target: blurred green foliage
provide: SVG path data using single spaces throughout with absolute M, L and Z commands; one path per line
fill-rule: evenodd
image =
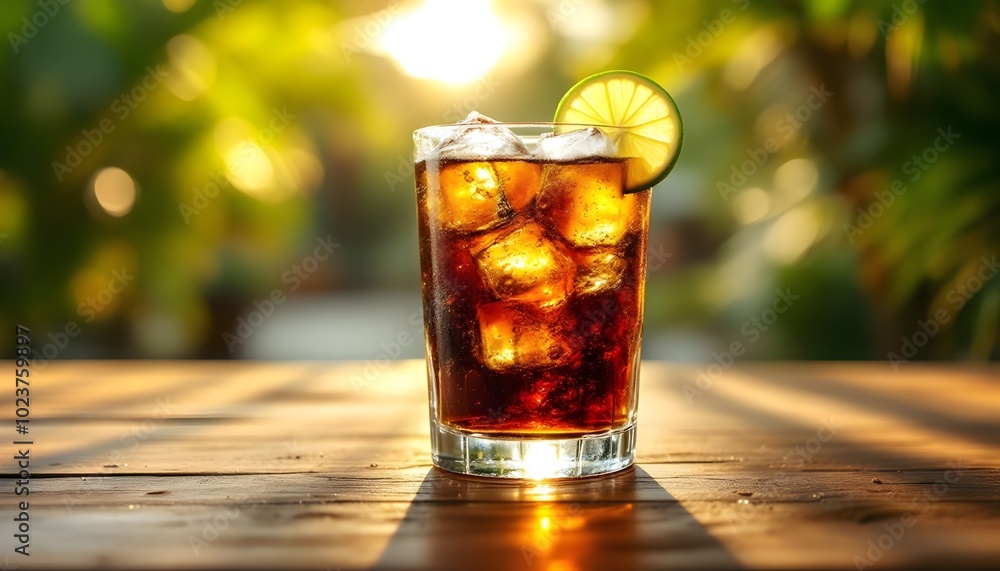
M 316 238 L 330 236 L 342 246 L 294 293 L 419 288 L 409 132 L 424 125 L 455 121 L 474 108 L 502 120 L 548 120 L 564 90 L 587 74 L 622 67 L 649 75 L 673 93 L 684 116 L 685 147 L 675 172 L 655 190 L 651 250 L 647 295 L 647 347 L 653 356 L 701 356 L 741 340 L 752 358 L 887 358 L 937 316 L 947 316 L 915 358 L 996 358 L 1000 313 L 1000 279 L 976 280 L 985 260 L 1000 253 L 1000 111 L 1000 2 L 710 0 L 704 1 L 523 0 L 491 4 L 510 37 L 498 64 L 469 82 L 454 84 L 409 76 L 380 42 L 421 3 L 322 1 L 158 0 L 55 3 L 10 0 L 0 14 L 9 45 L 0 51 L 0 340 L 9 348 L 14 323 L 25 323 L 44 336 L 78 322 L 80 336 L 62 356 L 227 356 L 221 336 L 251 304 L 286 284 L 281 276 L 314 248 Z M 438 56 L 444 66 L 469 65 L 456 54 L 484 48 L 462 30 L 482 24 L 456 19 L 426 30 L 425 37 L 456 37 L 456 44 Z M 778 288 L 800 297 L 764 331 L 752 322 L 771 306 Z M 123 170 L 135 183 L 134 202 L 126 188 L 98 178 L 109 166 Z M 109 296 L 115 272 L 124 270 L 136 277 Z M 960 135 L 943 149 L 938 129 Z M 414 49 L 425 39 L 409 36 Z

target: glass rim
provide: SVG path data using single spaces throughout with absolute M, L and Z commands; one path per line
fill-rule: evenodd
M 419 128 L 413 131 L 413 135 L 426 135 L 437 130 L 459 128 L 475 128 L 504 127 L 510 129 L 537 128 L 539 129 L 550 128 L 554 128 L 558 126 L 586 128 L 594 127 L 604 129 L 620 129 L 620 126 L 596 123 L 554 122 L 548 122 L 534 121 L 532 122 L 507 122 L 485 123 L 455 123 L 432 125 Z

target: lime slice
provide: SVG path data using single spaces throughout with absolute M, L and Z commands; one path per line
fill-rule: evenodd
M 631 71 L 615 70 L 595 74 L 579 82 L 567 92 L 558 105 L 554 121 L 558 123 L 578 123 L 598 125 L 615 143 L 619 156 L 629 158 L 626 177 L 626 192 L 634 192 L 649 188 L 664 179 L 676 163 L 682 143 L 683 134 L 680 114 L 672 98 L 663 88 L 647 77 Z M 556 128 L 556 134 L 573 130 L 579 127 L 565 126 Z

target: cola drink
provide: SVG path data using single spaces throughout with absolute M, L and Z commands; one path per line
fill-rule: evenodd
M 465 125 L 437 129 L 431 143 L 419 143 L 415 170 L 424 317 L 430 391 L 432 430 L 448 437 L 435 438 L 435 461 L 453 445 L 463 457 L 443 467 L 469 473 L 469 437 L 477 443 L 555 442 L 558 450 L 567 443 L 634 431 L 643 307 L 650 191 L 624 193 L 628 158 L 616 157 L 610 140 L 597 129 L 581 129 L 560 135 L 520 136 L 508 126 L 474 118 Z M 509 459 L 494 446 L 485 447 L 497 458 L 478 458 L 501 472 L 505 461 L 517 474 L 525 452 L 512 449 Z

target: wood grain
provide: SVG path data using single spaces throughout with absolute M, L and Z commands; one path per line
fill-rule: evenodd
M 32 378 L 31 558 L 15 555 L 10 532 L 4 557 L 19 568 L 226 569 L 415 569 L 502 568 L 506 569 L 755 568 L 988 568 L 1000 566 L 1000 366 L 908 365 L 897 373 L 884 363 L 741 364 L 708 379 L 699 368 L 657 363 L 642 364 L 638 467 L 610 478 L 520 484 L 454 477 L 431 467 L 428 454 L 426 384 L 422 362 L 406 361 L 367 371 L 362 363 L 128 362 L 56 362 Z M 10 523 L 16 511 L 13 454 L 4 454 L 0 518 Z M 13 436 L 13 394 L 8 391 L 0 411 Z

